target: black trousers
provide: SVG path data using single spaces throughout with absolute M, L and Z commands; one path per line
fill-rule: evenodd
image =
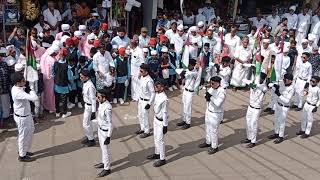
M 55 91 L 55 100 L 56 104 L 55 102 L 56 113 L 59 113 L 66 114 L 67 110 L 67 94 L 63 94 L 57 93 Z M 62 106 L 60 106 L 60 103 L 62 103 Z
M 123 99 L 124 98 L 125 88 L 126 88 L 124 83 L 117 83 L 116 85 L 115 98 L 119 98 L 117 99 L 122 98 Z
M 82 89 L 80 88 L 76 89 L 78 90 L 73 90 L 69 92 L 68 97 L 69 95 L 69 101 L 74 104 L 75 104 L 75 100 L 76 96 L 78 98 L 78 102 L 82 102 Z

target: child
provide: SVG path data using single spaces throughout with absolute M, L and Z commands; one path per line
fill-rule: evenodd
M 157 52 L 156 50 L 152 50 L 151 53 L 151 57 L 148 62 L 148 64 L 150 68 L 150 75 L 151 77 L 154 81 L 158 79 L 159 78 L 160 68 L 160 60 L 159 62 Z
M 117 103 L 117 99 L 115 98 L 112 97 L 114 97 L 115 91 L 116 86 L 115 69 L 114 65 L 110 63 L 109 70 L 109 71 L 106 75 L 104 81 L 103 79 L 103 84 L 104 88 L 110 89 L 111 93 L 111 96 L 113 99 L 113 103 L 115 104 Z
M 149 57 L 149 49 L 147 48 L 143 48 L 144 58 L 144 59 L 148 59 Z
M 200 64 L 204 70 L 207 69 L 208 69 L 210 61 L 211 62 L 213 62 L 213 57 L 211 52 L 209 52 L 210 46 L 210 44 L 209 43 L 205 43 L 204 46 L 203 50 L 200 54 Z M 202 71 L 201 80 L 200 86 L 205 85 L 205 78 L 207 74 L 207 72 L 206 71 Z
M 112 53 L 111 54 L 113 59 L 117 57 L 118 55 L 118 45 L 112 45 Z
M 226 56 L 222 58 L 222 63 L 219 67 L 219 72 L 216 73 L 221 77 L 222 81 L 221 79 L 221 86 L 226 89 L 227 88 L 228 88 L 231 76 L 231 72 L 232 72 L 230 67 L 231 59 L 230 57 Z
M 115 98 L 117 98 L 119 100 L 120 104 L 124 104 L 124 99 L 126 99 L 125 94 L 125 88 L 128 88 L 129 83 L 128 78 L 128 68 L 129 66 L 128 57 L 125 57 L 125 48 L 123 47 L 122 46 L 119 50 L 119 56 L 118 56 L 114 59 L 114 63 L 116 68 L 116 85 Z
M 42 96 L 43 90 L 43 74 L 41 72 L 40 68 L 40 64 L 37 64 L 38 79 L 39 80 L 35 82 L 36 84 L 35 91 L 39 99 L 38 101 L 35 101 L 35 110 L 34 108 L 35 114 L 35 118 L 42 118 L 44 117 L 43 114 Z
M 77 95 L 77 86 L 76 81 L 78 76 L 79 77 L 78 73 L 76 69 L 76 66 L 74 58 L 72 56 L 68 56 L 67 58 L 68 66 L 68 74 L 69 84 L 68 82 L 69 90 L 69 98 L 68 109 L 73 109 L 71 108 L 75 107 L 76 100 L 75 99 Z M 80 100 L 78 97 L 78 102 L 81 102 L 82 96 Z
M 169 85 L 169 76 L 170 78 L 169 71 L 169 66 L 170 66 L 169 64 L 168 49 L 167 47 L 163 46 L 161 50 L 161 66 L 162 74 L 161 76 L 165 83 L 165 87 L 168 88 L 169 86 L 169 90 L 172 91 L 173 91 L 172 87 L 170 86 Z
M 169 49 L 169 54 L 168 52 L 169 58 L 169 76 L 170 74 L 169 81 L 169 91 L 171 87 L 171 89 L 176 90 L 178 89 L 176 85 L 178 84 L 176 83 L 177 77 L 175 69 L 180 67 L 180 63 L 178 57 L 177 59 L 177 55 L 175 51 L 174 44 L 170 44 Z

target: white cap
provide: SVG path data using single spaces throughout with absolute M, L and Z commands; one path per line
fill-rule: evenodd
M 50 55 L 54 53 L 58 53 L 60 49 L 61 48 L 57 45 L 52 45 L 48 50 L 48 54 Z
M 197 27 L 195 26 L 191 26 L 193 27 L 190 27 L 189 31 L 190 29 L 190 32 L 196 32 L 197 31 Z
M 52 46 L 57 45 L 55 46 L 60 46 L 60 41 L 58 40 L 54 40 L 52 44 Z
M 38 62 L 36 65 L 37 70 L 40 70 L 41 68 L 40 64 Z
M 118 49 L 118 45 L 114 44 L 116 45 L 112 45 L 112 49 Z
M 5 59 L 7 60 L 5 60 L 8 66 L 13 66 L 16 62 L 16 60 L 12 57 L 10 56 Z
M 91 16 L 99 17 L 98 16 L 100 15 L 96 12 L 93 12 L 92 14 L 91 12 Z
M 43 32 L 41 32 L 37 35 L 42 38 L 43 38 L 44 35 Z
M 143 48 L 143 52 L 146 53 L 150 52 L 149 51 L 149 49 L 147 48 Z
M 88 35 L 87 38 L 89 40 L 93 40 L 97 38 L 95 34 L 92 33 Z
M 156 50 L 152 50 L 151 53 L 151 55 L 157 55 L 157 51 Z
M 211 0 L 206 0 L 205 3 L 208 4 L 210 3 L 211 5 Z
M 16 72 L 21 71 L 25 68 L 24 67 L 23 64 L 19 63 L 16 63 L 14 67 L 14 68 Z
M 289 9 L 290 10 L 296 11 L 294 10 L 296 10 L 296 6 L 292 5 L 294 6 L 290 6 Z
M 82 36 L 82 32 L 80 31 L 75 31 L 74 34 L 74 36 L 79 37 L 81 37 Z
M 165 46 L 164 45 L 161 49 L 161 52 L 167 53 L 168 52 L 168 48 Z
M 85 31 L 86 30 L 86 26 L 84 25 L 79 25 L 78 28 L 80 31 Z
M 263 41 L 261 42 L 266 43 L 270 43 L 270 40 L 268 39 L 263 39 Z
M 315 41 L 316 40 L 316 36 L 315 35 L 310 33 L 309 35 L 308 33 L 308 40 L 311 41 Z
M 70 25 L 68 24 L 62 24 L 61 27 L 62 31 L 65 31 L 63 32 L 68 31 L 70 30 Z
M 61 44 L 60 45 L 62 46 L 64 42 L 65 44 L 66 40 L 66 39 L 71 38 L 69 36 L 65 35 L 63 37 L 62 35 L 60 42 Z
M 10 51 L 14 50 L 15 48 L 15 46 L 13 45 L 8 45 L 7 47 L 6 45 L 7 55 L 8 55 Z
M 179 31 L 183 31 L 184 29 L 183 25 L 181 24 L 177 26 L 177 30 Z
M 310 42 L 306 39 L 302 39 L 301 43 L 307 43 Z
M 201 22 L 198 22 L 197 26 L 199 27 L 203 27 L 204 26 L 204 22 L 203 21 L 199 21 Z

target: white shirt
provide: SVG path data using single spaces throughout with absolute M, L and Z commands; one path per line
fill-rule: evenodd
M 181 37 L 179 34 L 175 34 L 172 38 L 170 42 L 174 44 L 176 53 L 179 55 L 182 53 L 182 50 L 186 40 L 186 36 L 184 33 Z
M 236 58 L 240 59 L 241 61 L 248 62 L 251 58 L 252 60 L 252 51 L 249 47 L 248 45 L 247 48 L 245 48 L 242 46 L 238 46 L 236 49 L 234 56 Z
M 259 29 L 263 27 L 263 25 L 268 24 L 268 22 L 263 18 L 262 17 L 259 21 L 257 17 L 253 17 L 248 19 L 252 22 L 252 25 L 257 27 L 257 29 Z
M 319 107 L 320 103 L 320 88 L 317 86 L 313 87 L 310 85 L 309 85 L 307 98 L 306 99 L 307 102 L 313 105 L 316 105 L 316 107 Z
M 11 90 L 12 97 L 13 103 L 14 113 L 20 116 L 30 116 L 31 114 L 30 101 L 34 101 L 38 100 L 38 96 L 36 95 L 35 91 L 30 91 L 30 94 L 29 94 L 25 92 L 23 87 L 13 86 Z
M 225 67 L 224 68 L 221 64 L 220 66 L 220 70 L 219 75 L 220 76 L 222 80 L 221 81 L 221 85 L 223 88 L 227 88 L 229 85 L 230 78 L 231 76 L 231 72 L 232 72 L 230 67 L 229 66 Z
M 210 8 L 206 7 L 203 7 L 202 10 L 203 10 L 203 14 L 206 18 L 207 21 L 209 21 L 209 18 L 213 16 L 215 16 L 215 12 L 213 7 L 208 7 Z
M 105 77 L 104 84 L 106 87 L 111 87 L 113 83 L 117 83 L 116 82 L 115 76 L 113 76 L 109 73 L 107 73 Z
M 309 82 L 312 76 L 312 65 L 308 62 L 302 63 L 304 62 L 299 62 L 301 63 L 297 63 L 296 68 L 297 68 L 295 76 L 295 78 L 299 78 L 301 79 Z
M 99 72 L 105 75 L 109 72 L 109 58 L 106 58 L 106 56 L 102 55 L 100 51 L 98 51 L 93 57 L 93 70 L 94 68 L 95 72 Z M 106 53 L 108 53 L 107 50 Z M 112 58 L 111 59 L 112 61 Z
M 47 9 L 43 11 L 44 21 L 47 21 L 51 26 L 55 26 L 59 21 L 62 21 L 62 18 L 60 12 L 58 10 L 54 9 L 54 11 L 53 15 L 49 9 Z
M 149 76 L 144 76 L 146 77 L 141 76 L 139 84 L 140 84 L 140 98 L 147 99 L 148 99 L 148 104 L 151 105 L 154 100 L 155 96 L 154 83 L 151 77 L 148 75 Z
M 277 80 L 282 78 L 286 73 L 288 68 L 289 68 L 290 64 L 290 57 L 286 55 L 284 55 L 281 53 L 277 54 L 276 53 L 275 66 L 276 76 Z M 282 64 L 282 68 L 281 66 Z
M 101 104 L 101 102 L 99 105 L 97 119 L 99 127 L 100 128 L 104 130 L 108 130 L 107 133 L 107 137 L 110 137 L 112 133 L 113 128 L 112 113 L 112 108 L 111 104 L 107 101 L 105 101 L 105 102 Z
M 281 95 L 278 99 L 278 102 L 284 105 L 285 106 L 290 106 L 290 101 L 294 93 L 294 88 L 292 84 L 289 86 L 285 86 L 283 83 L 281 84 L 280 85 L 279 91 Z
M 130 49 L 131 53 L 131 76 L 138 76 L 140 72 L 140 68 L 141 64 L 145 62 L 144 55 L 144 54 L 141 48 L 139 47 L 134 48 L 136 49 Z
M 232 38 L 231 33 L 229 33 L 225 35 L 225 44 L 229 46 L 230 54 L 231 57 L 233 57 L 237 46 L 240 46 L 241 42 L 240 38 L 236 35 L 233 37 Z
M 312 23 L 311 27 L 311 30 L 313 30 L 316 24 L 320 21 L 320 17 L 318 15 L 314 15 L 311 19 L 311 25 Z
M 297 27 L 298 18 L 297 14 L 295 14 L 291 15 L 290 13 L 286 13 L 282 16 L 288 19 L 288 29 L 296 29 Z
M 311 53 L 312 51 L 312 49 L 309 45 L 307 48 L 303 49 L 304 48 L 300 45 L 298 45 L 297 48 L 298 54 L 296 63 L 296 67 L 299 63 L 302 63 L 301 57 L 303 52 L 306 52 Z
M 196 23 L 197 23 L 201 21 L 205 23 L 206 23 L 206 18 L 203 14 L 199 14 L 197 15 L 196 16 Z
M 168 99 L 165 93 L 163 92 L 161 93 L 157 93 L 155 94 L 154 107 L 154 113 L 155 117 L 159 118 L 163 120 L 163 126 L 168 126 Z
M 272 51 L 270 47 L 269 46 L 266 50 L 263 46 L 261 49 L 261 54 L 264 58 L 262 64 L 262 68 L 261 72 L 267 73 L 268 68 L 270 68 L 271 64 L 271 59 Z
M 212 113 L 223 113 L 224 109 L 223 105 L 224 105 L 225 100 L 226 96 L 226 92 L 224 88 L 222 87 L 220 87 L 217 89 L 210 88 L 208 91 L 209 94 L 211 94 L 211 97 L 209 103 L 208 101 L 207 111 L 211 112 Z
M 170 42 L 173 37 L 174 36 L 179 33 L 177 32 L 177 30 L 175 34 L 172 29 L 170 29 L 165 32 L 165 36 L 169 39 Z
M 264 83 L 262 84 L 257 84 L 256 88 L 250 88 L 250 100 L 249 105 L 255 108 L 262 108 L 263 104 L 263 100 L 266 92 L 267 92 L 268 89 L 266 85 Z
M 281 21 L 279 16 L 278 15 L 274 16 L 273 15 L 269 15 L 266 19 L 268 23 L 268 25 L 272 27 L 272 29 L 271 33 L 274 34 L 276 27 L 279 25 L 280 21 Z
M 197 72 L 195 68 L 194 70 L 191 71 L 187 70 L 185 74 L 185 83 L 184 88 L 189 90 L 193 91 L 195 90 L 195 86 L 198 74 L 198 70 Z
M 183 23 L 187 25 L 191 25 L 194 24 L 195 16 L 193 15 L 189 16 L 183 15 Z
M 83 97 L 83 101 L 87 104 L 91 104 L 92 112 L 96 112 L 96 90 L 94 85 L 91 80 L 86 81 L 83 85 L 83 91 L 82 89 Z
M 310 21 L 311 19 L 309 14 L 303 15 L 301 12 L 298 16 L 298 21 L 297 30 L 300 32 L 304 32 L 308 30 L 310 23 Z
M 141 34 L 139 37 L 139 47 L 142 48 L 143 48 L 149 45 L 150 40 L 150 36 L 143 37 Z
M 126 47 L 129 45 L 130 39 L 126 36 L 123 38 L 119 38 L 121 37 L 117 36 L 115 37 L 111 40 L 111 44 L 114 45 L 118 45 L 119 48 L 119 46 Z
M 248 34 L 247 36 L 249 39 L 249 46 L 253 51 L 255 43 L 256 39 L 257 38 L 253 35 L 252 34 L 252 33 Z

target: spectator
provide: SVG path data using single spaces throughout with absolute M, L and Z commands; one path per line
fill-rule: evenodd
M 48 7 L 47 9 L 43 11 L 44 21 L 48 22 L 48 24 L 50 25 L 51 31 L 51 33 L 54 37 L 59 31 L 59 29 L 62 19 L 60 12 L 56 9 L 55 8 L 55 2 L 53 0 L 49 0 L 48 3 Z

